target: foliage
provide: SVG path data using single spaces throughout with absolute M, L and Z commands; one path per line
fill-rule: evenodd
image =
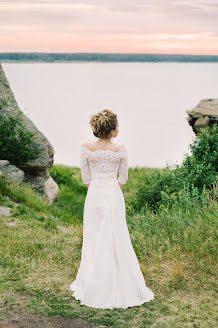
M 38 143 L 34 139 L 34 134 L 30 131 L 26 131 L 25 127 L 24 127 L 22 118 L 23 114 L 21 111 L 12 115 L 6 113 L 0 116 L 0 159 L 4 159 L 8 160 L 12 164 L 17 165 L 26 163 L 37 158 L 40 153 L 40 150 L 36 148 Z M 0 110 L 9 105 L 6 99 L 0 99 Z
M 191 154 L 189 157 L 187 154 L 182 164 L 181 168 L 177 167 L 177 174 L 181 176 L 182 180 L 188 182 L 192 182 L 194 187 L 198 187 L 201 191 L 204 185 L 208 190 L 216 178 L 218 170 L 218 125 L 214 124 L 211 128 L 207 126 L 201 129 L 199 134 L 194 141 L 193 144 L 190 144 Z
M 202 197 L 202 206 L 198 201 L 198 197 L 191 194 L 188 188 L 179 190 L 177 199 L 172 192 L 169 200 L 163 196 L 163 201 L 156 213 L 149 211 L 145 215 L 136 211 L 126 217 L 133 247 L 136 253 L 146 284 L 155 294 L 155 301 L 142 305 L 139 312 L 137 306 L 128 309 L 100 310 L 95 311 L 91 308 L 81 306 L 79 301 L 73 299 L 69 286 L 76 276 L 81 259 L 81 253 L 83 234 L 83 227 L 80 219 L 74 225 L 76 216 L 81 219 L 85 196 L 88 189 L 81 184 L 81 176 L 79 168 L 66 167 L 62 165 L 53 165 L 51 169 L 52 176 L 59 182 L 60 198 L 57 203 L 51 205 L 28 186 L 7 181 L 0 175 L 0 205 L 10 206 L 13 214 L 9 217 L 0 216 L 0 265 L 1 269 L 0 288 L 1 297 L 0 302 L 1 314 L 3 318 L 13 317 L 19 312 L 30 311 L 49 316 L 56 315 L 71 318 L 80 318 L 93 324 L 100 325 L 114 326 L 122 328 L 139 327 L 158 327 L 161 321 L 169 328 L 194 326 L 199 327 L 216 327 L 215 306 L 214 302 L 217 253 L 216 223 L 218 207 L 215 197 L 217 187 L 214 186 L 213 198 L 208 204 L 208 190 Z M 130 186 L 136 185 L 136 181 L 141 179 L 141 173 L 150 174 L 150 169 L 142 168 L 130 171 L 129 181 Z M 131 200 L 130 190 L 123 189 L 125 200 L 127 191 Z M 131 206 L 127 200 L 127 210 Z M 76 211 L 74 206 L 82 207 Z M 29 302 L 22 302 L 25 297 Z M 130 188 L 134 196 L 134 188 Z M 75 180 L 78 185 L 72 184 Z
M 202 128 L 200 133 L 196 137 L 193 143 L 189 146 L 191 150 L 191 154 L 189 156 L 187 153 L 180 167 L 178 164 L 174 170 L 168 166 L 162 172 L 158 171 L 154 172 L 150 175 L 145 175 L 138 185 L 135 197 L 132 201 L 133 208 L 138 211 L 149 208 L 156 211 L 162 203 L 166 204 L 168 202 L 172 204 L 172 199 L 178 198 L 183 194 L 188 194 L 191 199 L 197 199 L 202 204 L 202 193 L 211 188 L 217 177 L 218 165 L 218 126 L 214 124 L 211 129 L 208 127 Z

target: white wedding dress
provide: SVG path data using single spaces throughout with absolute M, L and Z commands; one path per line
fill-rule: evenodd
M 80 156 L 80 164 L 82 179 L 84 183 L 89 185 L 84 205 L 83 218 L 83 241 L 80 265 L 75 280 L 70 284 L 70 288 L 73 292 L 72 296 L 82 304 L 90 307 L 106 309 L 121 308 L 125 309 L 133 306 L 137 306 L 154 299 L 154 293 L 147 287 L 131 242 L 126 219 L 126 213 L 124 195 L 118 183 L 125 184 L 128 178 L 128 160 L 126 147 L 124 145 L 119 151 L 115 152 L 108 150 L 98 150 L 92 151 L 82 145 Z M 117 180 L 118 168 L 119 170 L 119 176 Z

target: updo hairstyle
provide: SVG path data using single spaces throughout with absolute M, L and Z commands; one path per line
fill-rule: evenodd
M 110 110 L 106 109 L 105 109 L 95 114 L 90 115 L 90 119 L 89 123 L 91 126 L 94 136 L 95 136 L 101 139 L 107 139 L 111 136 L 110 135 L 111 130 L 115 130 L 118 122 L 117 119 L 117 115 Z

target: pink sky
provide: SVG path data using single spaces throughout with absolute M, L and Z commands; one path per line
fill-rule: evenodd
M 131 0 L 53 0 L 10 0 L 4 1 L 0 0 L 0 52 L 87 52 L 152 53 L 185 54 L 205 54 L 218 55 L 218 0 Z

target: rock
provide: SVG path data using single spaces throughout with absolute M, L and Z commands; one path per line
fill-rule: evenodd
M 203 116 L 205 117 L 201 117 L 196 120 L 195 124 L 195 128 L 198 128 L 199 129 L 204 126 L 209 125 L 210 121 L 209 117 L 207 116 Z
M 24 173 L 21 169 L 18 168 L 14 165 L 10 164 L 10 162 L 6 160 L 0 160 L 0 174 L 5 173 L 5 174 L 9 180 L 11 180 L 15 182 L 22 182 L 24 179 L 25 174 Z
M 12 214 L 10 213 L 12 209 L 10 207 L 0 206 L 0 217 L 2 215 L 9 216 Z
M 34 160 L 28 162 L 23 165 L 12 163 L 19 169 L 24 172 L 24 177 L 23 181 L 30 184 L 42 195 L 50 201 L 56 201 L 59 196 L 59 190 L 58 186 L 55 182 L 50 175 L 50 168 L 53 164 L 54 150 L 52 146 L 48 140 L 37 128 L 31 120 L 21 111 L 11 90 L 10 85 L 6 77 L 0 62 L 0 100 L 3 104 L 6 99 L 9 105 L 4 105 L 0 106 L 0 115 L 8 114 L 13 115 L 17 114 L 18 112 L 22 112 L 22 120 L 26 130 L 34 134 L 34 139 L 37 143 L 35 147 L 40 150 L 39 156 Z M 16 170 L 14 167 L 7 168 L 12 170 L 12 175 L 14 174 L 18 179 L 21 178 L 21 172 Z M 2 160 L 7 160 L 7 158 L 3 158 Z M 18 173 L 14 173 L 13 172 L 20 172 Z
M 32 176 L 28 175 L 28 177 L 25 177 L 24 182 L 27 182 L 25 183 L 29 184 L 43 196 L 44 195 L 46 195 L 47 200 L 51 203 L 57 201 L 59 196 L 59 188 L 56 182 L 49 176 L 49 178 L 45 180 L 44 177 L 36 176 Z
M 188 123 L 192 126 L 193 130 L 196 134 L 199 133 L 201 128 L 207 126 L 207 125 L 211 127 L 213 124 L 217 124 L 218 122 L 218 99 L 214 98 L 216 99 L 202 99 L 196 107 L 190 110 L 185 111 L 189 115 L 187 118 Z
M 47 197 L 50 203 L 53 201 L 57 201 L 58 199 L 59 194 L 58 190 L 59 190 L 57 183 L 50 177 L 46 180 L 44 187 L 44 192 L 49 196 Z

